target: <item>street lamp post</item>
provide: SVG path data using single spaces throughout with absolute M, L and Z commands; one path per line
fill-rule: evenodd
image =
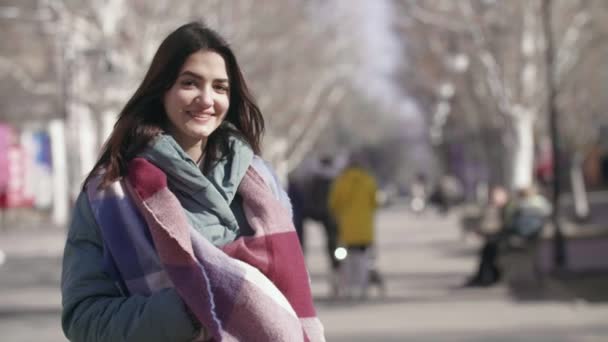
M 545 49 L 546 71 L 547 105 L 549 118 L 551 141 L 553 160 L 552 201 L 553 210 L 551 218 L 554 226 L 554 260 L 555 266 L 559 269 L 563 268 L 566 264 L 566 259 L 565 240 L 559 218 L 559 209 L 561 189 L 560 182 L 561 178 L 560 161 L 560 149 L 559 138 L 558 115 L 556 105 L 556 95 L 554 65 L 554 54 L 553 39 L 551 25 L 551 16 L 552 0 L 543 0 L 542 5 L 542 20 L 545 39 L 546 44 Z

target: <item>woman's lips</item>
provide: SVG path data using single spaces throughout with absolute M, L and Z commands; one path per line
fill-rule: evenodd
M 199 113 L 188 111 L 185 113 L 194 119 L 200 121 L 206 121 L 212 118 L 214 115 L 210 113 Z

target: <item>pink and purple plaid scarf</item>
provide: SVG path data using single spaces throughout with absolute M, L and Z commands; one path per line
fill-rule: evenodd
M 136 158 L 130 162 L 128 176 L 99 191 L 95 180 L 87 186 L 90 202 L 99 225 L 112 263 L 118 271 L 120 280 L 130 292 L 146 295 L 167 287 L 174 287 L 191 311 L 215 341 L 324 341 L 323 327 L 315 313 L 304 259 L 288 212 L 275 197 L 255 168 L 250 166 L 238 187 L 247 221 L 255 232 L 253 236 L 243 236 L 219 249 L 191 227 L 177 198 L 167 187 L 167 177 L 162 170 L 143 158 Z

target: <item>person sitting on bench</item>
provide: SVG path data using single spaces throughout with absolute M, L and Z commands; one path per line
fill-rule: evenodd
M 504 212 L 502 229 L 495 234 L 488 237 L 484 245 L 480 251 L 480 262 L 476 273 L 466 281 L 465 286 L 490 286 L 498 282 L 501 277 L 501 272 L 497 264 L 500 251 L 508 247 L 513 238 L 527 242 L 533 241 L 538 238 L 544 226 L 551 211 L 551 205 L 543 196 L 539 194 L 534 186 L 531 186 L 517 191 L 515 198 L 507 203 Z

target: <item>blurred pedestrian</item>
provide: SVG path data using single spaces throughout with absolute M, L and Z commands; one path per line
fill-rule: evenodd
M 466 282 L 464 286 L 489 286 L 498 282 L 502 274 L 497 262 L 501 251 L 508 249 L 513 238 L 519 239 L 527 243 L 533 243 L 541 233 L 551 211 L 551 207 L 549 203 L 542 195 L 538 194 L 535 186 L 531 186 L 517 190 L 515 198 L 505 202 L 505 196 L 498 189 L 493 196 L 493 200 L 502 217 L 502 228 L 494 234 L 489 235 L 479 254 L 480 258 L 477 272 Z
M 323 328 L 316 317 L 303 258 L 291 220 L 288 201 L 271 169 L 260 157 L 260 141 L 264 126 L 263 118 L 249 91 L 232 50 L 218 34 L 201 23 L 193 22 L 178 28 L 162 42 L 141 85 L 123 109 L 97 163 L 88 177 L 77 201 L 65 248 L 62 279 L 62 321 L 65 334 L 71 341 L 166 341 L 241 340 L 324 341 Z
M 462 188 L 458 179 L 453 176 L 449 175 L 444 175 L 440 177 L 440 178 L 438 183 L 429 199 L 429 201 L 434 203 L 437 207 L 438 211 L 442 214 L 447 214 L 450 209 L 462 196 Z
M 330 188 L 339 171 L 335 164 L 335 160 L 328 156 L 323 156 L 317 160 L 311 165 L 300 172 L 293 175 L 290 179 L 288 191 L 293 208 L 294 218 L 294 224 L 299 237 L 302 248 L 306 252 L 306 236 L 304 225 L 307 220 L 311 220 L 319 223 L 323 229 L 325 240 L 325 252 L 330 267 L 329 282 L 332 294 L 335 294 L 338 286 L 338 272 L 340 265 L 340 260 L 336 257 L 334 252 L 338 246 L 337 225 L 329 210 L 328 203 Z
M 410 202 L 410 206 L 412 210 L 416 213 L 422 213 L 426 209 L 428 193 L 426 176 L 421 173 L 417 174 L 415 179 L 412 183 L 410 189 L 410 195 L 411 197 Z
M 507 208 L 507 204 L 511 203 L 511 199 L 509 193 L 503 186 L 497 185 L 490 190 L 489 199 L 488 203 L 483 207 L 481 216 L 479 233 L 484 237 L 488 237 L 496 234 L 500 232 L 506 222 Z
M 375 179 L 366 169 L 366 164 L 362 154 L 356 154 L 351 157 L 349 164 L 345 169 L 336 179 L 331 188 L 329 199 L 329 206 L 338 224 L 339 242 L 346 247 L 347 255 L 340 270 L 342 280 L 341 293 L 347 297 L 365 297 L 370 280 L 371 250 L 374 243 L 374 220 L 377 207 L 377 185 Z

